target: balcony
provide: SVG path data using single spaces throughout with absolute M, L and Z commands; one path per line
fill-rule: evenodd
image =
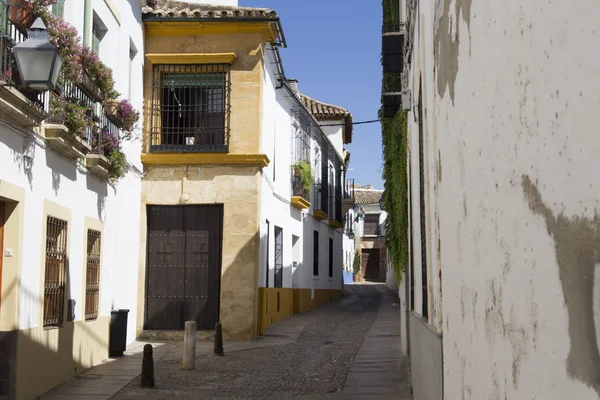
M 311 204 L 309 200 L 311 192 L 311 187 L 313 178 L 311 168 L 309 163 L 305 161 L 300 161 L 292 165 L 291 171 L 292 193 L 291 202 L 292 206 L 300 210 L 310 208 Z
M 345 218 L 348 211 L 354 207 L 356 203 L 355 198 L 355 183 L 354 179 L 348 179 L 344 181 L 343 195 L 342 208 L 342 212 Z
M 2 20 L 2 15 L 0 14 L 0 114 L 2 118 L 15 125 L 26 128 L 31 128 L 40 125 L 47 115 L 46 111 L 48 100 L 48 94 L 36 91 L 29 90 L 23 87 L 15 60 L 12 51 L 13 46 L 27 39 L 27 35 L 23 33 L 8 20 Z M 0 1 L 0 13 L 4 12 L 5 17 L 9 10 L 8 5 L 4 2 Z
M 44 125 L 44 135 L 50 147 L 67 157 L 74 160 L 85 157 L 84 163 L 92 175 L 104 180 L 108 178 L 111 166 L 109 160 L 112 151 L 118 148 L 119 130 L 105 111 L 105 107 L 88 95 L 88 91 L 81 87 L 80 83 L 74 83 L 62 78 L 58 87 L 50 96 L 50 113 Z
M 329 218 L 328 186 L 325 184 L 318 183 L 313 185 L 313 202 L 314 206 L 313 211 L 313 216 L 316 220 L 323 221 L 328 220 Z

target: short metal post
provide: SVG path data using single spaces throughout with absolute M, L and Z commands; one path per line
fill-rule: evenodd
M 147 344 L 144 346 L 143 353 L 142 371 L 141 380 L 141 386 L 144 387 L 151 388 L 155 386 L 154 375 L 153 352 L 153 348 L 151 344 Z
M 197 328 L 196 321 L 186 321 L 185 326 L 183 350 L 183 357 L 182 368 L 185 370 L 192 370 L 195 368 L 196 348 L 196 334 Z
M 214 355 L 220 356 L 224 356 L 223 344 L 222 331 L 222 326 L 220 322 L 218 322 L 215 327 L 215 332 L 214 351 Z

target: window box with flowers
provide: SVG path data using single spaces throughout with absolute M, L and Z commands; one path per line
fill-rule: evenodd
M 44 134 L 49 146 L 70 159 L 77 159 L 80 157 L 84 157 L 92 150 L 85 137 L 89 124 L 88 109 L 81 105 L 58 98 L 52 100 L 48 120 L 44 125 Z
M 85 164 L 92 174 L 103 180 L 108 179 L 114 181 L 124 176 L 126 166 L 125 157 L 121 149 L 119 139 L 105 130 L 96 129 L 93 130 L 91 144 L 92 148 L 92 152 L 86 156 Z

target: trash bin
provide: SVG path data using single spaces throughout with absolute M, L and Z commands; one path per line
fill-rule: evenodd
M 111 318 L 109 336 L 109 353 L 110 357 L 121 357 L 126 349 L 127 328 L 127 324 L 129 309 L 111 310 Z

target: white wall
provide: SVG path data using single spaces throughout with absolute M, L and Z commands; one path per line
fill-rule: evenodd
M 274 61 L 272 57 L 272 51 L 267 50 L 264 70 L 265 84 L 263 88 L 262 150 L 272 162 L 262 172 L 260 232 L 261 238 L 259 268 L 259 286 L 264 287 L 266 278 L 267 237 L 266 220 L 270 221 L 269 265 L 271 269 L 269 287 L 273 287 L 274 275 L 274 225 L 283 228 L 284 236 L 284 272 L 283 287 L 327 289 L 340 287 L 343 258 L 341 230 L 331 229 L 326 221 L 320 222 L 312 218 L 312 209 L 301 211 L 291 206 L 291 168 L 292 108 L 298 107 L 297 100 L 284 89 L 275 89 L 276 82 Z M 313 277 L 313 230 L 320 231 L 319 258 L 319 277 Z M 329 255 L 329 238 L 334 238 L 334 266 L 333 277 L 328 277 Z M 301 250 L 294 255 L 292 248 L 292 235 L 296 236 Z M 298 268 L 292 271 L 293 260 L 298 262 Z
M 430 323 L 443 331 L 445 399 L 468 398 L 549 399 L 599 399 L 600 393 L 598 384 L 600 327 L 599 233 L 600 183 L 595 174 L 600 168 L 600 141 L 595 133 L 599 124 L 600 83 L 597 52 L 589 51 L 600 39 L 597 24 L 600 8 L 596 2 L 525 2 L 514 5 L 496 2 L 440 1 L 437 10 L 432 0 L 421 1 L 411 85 L 414 100 L 418 100 L 418 74 L 423 74 L 424 107 L 427 111 L 426 135 L 428 256 L 431 271 L 443 266 L 443 310 L 430 311 Z M 416 125 L 410 114 L 413 193 L 418 193 L 418 148 L 415 141 Z M 419 218 L 413 219 L 414 239 L 419 239 Z M 413 215 L 419 216 L 418 194 L 413 197 Z M 432 291 L 435 296 L 441 283 L 434 278 Z M 420 291 L 415 291 L 416 309 L 420 309 Z M 420 258 L 420 246 L 414 246 L 416 263 Z M 420 287 L 420 272 L 415 273 L 415 287 Z
M 103 221 L 101 280 L 99 316 L 109 315 L 112 308 L 130 308 L 127 342 L 135 340 L 136 295 L 139 236 L 140 176 L 130 171 L 114 188 L 90 175 L 85 168 L 69 160 L 47 147 L 44 140 L 30 132 L 14 128 L 5 124 L 0 124 L 0 179 L 25 189 L 24 233 L 23 249 L 14 249 L 22 254 L 22 288 L 20 308 L 20 329 L 36 327 L 40 318 L 37 300 L 41 296 L 40 283 L 43 278 L 41 267 L 43 261 L 39 250 L 43 244 L 42 229 L 47 222 L 43 219 L 44 200 L 49 200 L 71 210 L 69 254 L 69 266 L 71 285 L 69 298 L 76 299 L 76 321 L 85 317 L 82 313 L 85 266 L 83 250 L 86 237 L 83 218 L 88 217 Z M 140 11 L 138 2 L 131 0 L 134 11 L 129 8 L 129 2 L 119 2 L 122 24 L 118 24 L 103 1 L 95 1 L 92 6 L 102 16 L 109 30 L 100 50 L 100 58 L 114 70 L 118 90 L 124 92 L 128 85 L 128 75 L 121 73 L 123 60 L 129 60 L 129 39 L 125 42 L 122 37 L 132 37 L 141 53 L 143 48 L 141 26 L 139 22 Z M 82 37 L 83 23 L 83 1 L 67 0 L 65 6 L 65 18 L 76 27 Z M 137 57 L 140 62 L 131 103 L 141 110 L 142 94 L 141 57 Z M 139 166 L 140 142 L 125 143 L 124 150 L 129 162 Z M 34 159 L 30 174 L 25 173 L 22 160 L 24 147 L 34 152 Z
M 343 126 L 340 125 L 343 124 L 343 120 L 332 121 L 325 121 L 319 122 L 324 132 L 330 141 L 337 153 L 338 153 L 339 157 L 343 159 Z
M 76 299 L 76 320 L 83 320 L 82 314 L 85 265 L 83 252 L 86 235 L 84 228 L 84 217 L 90 217 L 103 222 L 101 279 L 99 316 L 110 315 L 111 307 L 131 309 L 128 330 L 128 342 L 135 339 L 135 320 L 131 318 L 136 312 L 135 290 L 137 279 L 137 266 L 139 235 L 139 215 L 130 211 L 139 209 L 139 195 L 141 188 L 139 178 L 130 173 L 120 181 L 116 191 L 87 173 L 85 168 L 77 166 L 45 146 L 44 140 L 17 133 L 16 129 L 0 123 L 0 159 L 2 163 L 0 170 L 0 179 L 25 189 L 23 249 L 13 249 L 22 255 L 22 290 L 20 304 L 20 329 L 36 327 L 41 317 L 37 299 L 44 296 L 40 289 L 40 283 L 43 278 L 41 248 L 46 244 L 41 232 L 46 223 L 43 219 L 44 200 L 49 200 L 71 210 L 69 253 L 69 268 L 71 284 L 69 298 Z M 33 148 L 34 159 L 29 179 L 23 168 L 22 155 L 24 146 Z

